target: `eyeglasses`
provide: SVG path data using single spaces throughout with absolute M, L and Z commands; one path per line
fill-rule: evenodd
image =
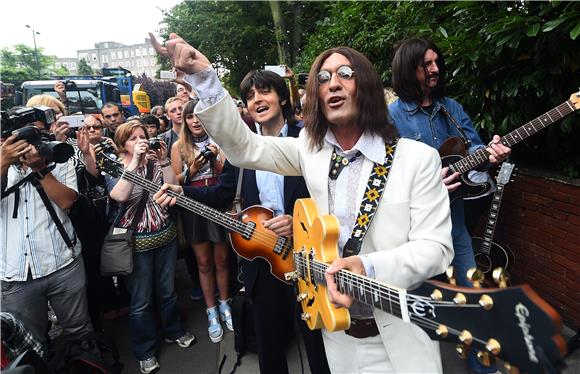
M 351 80 L 354 74 L 354 70 L 350 66 L 346 65 L 341 65 L 336 71 L 336 75 L 342 80 Z M 326 70 L 321 70 L 317 75 L 319 86 L 327 83 L 332 79 L 332 73 Z
M 85 128 L 90 130 L 91 129 L 95 130 L 99 130 L 103 128 L 103 126 L 101 125 L 85 125 Z

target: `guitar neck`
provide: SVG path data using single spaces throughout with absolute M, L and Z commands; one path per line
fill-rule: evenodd
M 511 147 L 546 127 L 554 123 L 569 114 L 574 112 L 575 108 L 572 102 L 568 100 L 558 106 L 536 118 L 504 136 L 500 141 L 504 146 Z M 479 166 L 487 161 L 490 155 L 486 148 L 480 148 L 472 154 L 450 165 L 450 169 L 455 172 L 465 173 Z
M 483 241 L 481 251 L 489 254 L 491 250 L 491 247 L 496 226 L 502 199 L 505 185 L 497 183 L 497 188 L 495 193 L 494 193 L 487 221 L 485 230 L 483 236 Z
M 339 291 L 352 297 L 360 302 L 374 307 L 396 316 L 409 323 L 411 317 L 407 306 L 409 297 L 415 298 L 415 295 L 408 295 L 406 290 L 389 286 L 373 279 L 344 270 L 341 270 L 335 274 L 335 278 Z M 306 260 L 301 254 L 295 255 L 295 262 L 296 270 L 301 274 L 309 273 L 312 279 L 314 279 L 317 283 L 326 285 L 325 273 L 329 265 L 314 259 Z
M 176 204 L 181 207 L 186 209 L 222 226 L 229 230 L 243 234 L 247 234 L 253 229 L 249 225 L 215 209 L 176 193 L 168 189 L 167 194 L 172 197 L 176 197 Z M 134 172 L 125 169 L 121 175 L 122 178 L 144 189 L 153 194 L 158 192 L 160 189 L 158 185 Z

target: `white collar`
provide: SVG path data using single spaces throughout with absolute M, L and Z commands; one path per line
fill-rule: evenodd
M 277 136 L 280 137 L 287 137 L 288 133 L 288 125 L 286 120 L 284 124 L 284 125 Z M 257 134 L 262 136 L 261 124 L 260 124 L 256 122 L 256 126 Z
M 346 151 L 339 145 L 333 132 L 328 128 L 325 137 L 325 141 L 340 151 L 348 155 L 359 150 L 363 156 L 375 163 L 382 164 L 384 163 L 386 156 L 385 142 L 383 140 L 380 136 L 373 136 L 367 131 L 363 132 L 363 133 L 351 150 Z

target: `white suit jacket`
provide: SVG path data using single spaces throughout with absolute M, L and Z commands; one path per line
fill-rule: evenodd
M 372 223 L 363 242 L 361 252 L 370 258 L 374 267 L 376 279 L 401 288 L 410 289 L 419 285 L 426 279 L 443 272 L 450 264 L 454 254 L 452 246 L 449 196 L 440 177 L 441 162 L 436 150 L 419 142 L 400 138 L 394 160 L 383 196 Z M 311 149 L 306 131 L 301 132 L 299 138 L 262 137 L 252 133 L 241 119 L 239 113 L 228 94 L 213 106 L 195 112 L 209 135 L 221 147 L 232 164 L 246 168 L 272 171 L 284 175 L 303 175 L 311 196 L 317 204 L 320 215 L 328 214 L 328 176 L 333 147 L 326 143 L 319 151 Z M 396 317 L 375 309 L 375 316 L 384 345 L 397 373 L 434 373 L 442 371 L 438 345 L 430 340 L 423 330 Z M 365 158 L 361 175 L 370 175 L 373 162 Z M 364 188 L 356 192 L 362 201 Z

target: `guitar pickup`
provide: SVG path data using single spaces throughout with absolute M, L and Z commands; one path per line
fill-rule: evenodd
M 248 222 L 243 232 L 241 235 L 245 240 L 250 240 L 253 235 L 254 232 L 256 227 L 256 223 L 254 222 Z

